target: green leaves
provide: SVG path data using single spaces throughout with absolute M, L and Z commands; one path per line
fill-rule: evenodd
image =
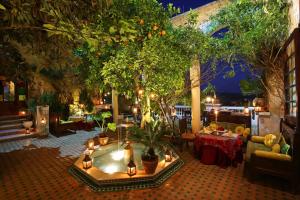
M 1 3 L 0 6 L 0 10 L 6 10 L 6 9 Z

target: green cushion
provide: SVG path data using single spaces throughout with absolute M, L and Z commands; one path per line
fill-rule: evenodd
M 247 144 L 246 157 L 246 161 L 250 161 L 251 156 L 252 152 L 253 154 L 255 150 L 271 151 L 272 151 L 272 148 L 270 148 L 261 143 L 257 143 L 250 141 L 249 140 Z
M 290 150 L 290 145 L 288 144 L 284 144 L 281 148 L 281 153 L 284 154 L 288 154 L 289 148 Z

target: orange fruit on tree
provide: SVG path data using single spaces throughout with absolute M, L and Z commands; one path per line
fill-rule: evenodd
M 153 27 L 154 32 L 155 31 L 159 28 L 158 25 L 155 24 Z
M 139 22 L 140 25 L 144 25 L 144 20 L 142 18 Z
M 163 30 L 160 32 L 161 36 L 162 36 L 166 35 L 166 31 L 164 30 Z

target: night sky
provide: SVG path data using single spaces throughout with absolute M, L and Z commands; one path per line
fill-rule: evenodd
M 215 86 L 217 93 L 241 93 L 239 84 L 241 79 L 242 80 L 247 78 L 247 73 L 246 73 L 242 71 L 238 68 L 237 67 L 235 73 L 236 73 L 235 77 L 231 78 L 226 78 L 225 80 L 223 73 L 219 74 L 211 83 Z M 169 5 L 167 4 L 172 2 L 174 6 L 180 8 L 182 12 L 184 12 L 189 11 L 189 10 L 206 4 L 212 2 L 212 0 L 158 0 L 165 6 Z M 202 89 L 206 86 L 204 85 L 203 84 Z

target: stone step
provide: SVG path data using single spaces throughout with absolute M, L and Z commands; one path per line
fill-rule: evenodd
M 0 116 L 0 121 L 14 120 L 19 119 L 25 119 L 29 117 L 29 115 L 24 116 L 14 115 L 8 115 L 4 116 Z
M 21 118 L 17 119 L 7 120 L 0 121 L 0 125 L 4 125 L 15 124 L 19 124 L 23 122 L 23 121 L 27 121 L 27 119 L 25 118 Z
M 13 135 L 17 134 L 21 134 L 25 133 L 25 129 L 23 128 L 19 128 L 15 129 L 10 129 L 4 130 L 0 130 L 0 137 L 2 136 Z
M 29 138 L 38 137 L 38 134 L 35 132 L 33 132 L 29 134 L 27 134 L 24 132 L 25 133 L 20 133 L 11 135 L 1 136 L 0 139 L 0 143 L 2 142 L 13 141 L 23 139 Z
M 12 124 L 0 125 L 0 130 L 5 130 L 14 129 L 18 129 L 23 128 L 23 124 L 22 123 L 18 123 L 16 124 Z

